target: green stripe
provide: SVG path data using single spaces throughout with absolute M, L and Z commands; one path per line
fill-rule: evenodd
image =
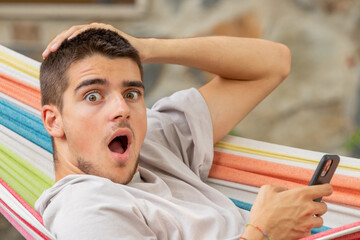
M 43 191 L 49 188 L 54 184 L 53 180 L 38 169 L 22 158 L 14 152 L 0 143 L 0 177 L 14 190 L 31 206 L 34 207 L 35 201 L 39 198 Z

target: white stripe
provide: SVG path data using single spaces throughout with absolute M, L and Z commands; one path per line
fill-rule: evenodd
M 37 61 L 19 53 L 8 48 L 2 45 L 0 45 L 0 51 L 2 51 L 18 59 L 23 62 L 32 66 L 39 69 L 41 64 L 41 63 Z
M 250 148 L 257 150 L 280 154 L 309 159 L 319 162 L 325 153 L 312 151 L 308 150 L 291 147 L 259 141 L 239 137 L 229 136 L 229 135 L 220 141 L 243 147 Z M 316 165 L 275 158 L 263 156 L 261 154 L 257 155 L 256 152 L 253 154 L 240 152 L 242 156 L 255 158 L 261 160 L 283 164 L 315 170 Z M 340 164 L 360 168 L 360 159 L 353 158 L 342 156 L 340 156 Z M 359 178 L 360 174 L 359 172 L 346 169 L 342 169 L 338 168 L 335 173 Z M 231 150 L 220 148 L 215 148 L 215 150 L 231 153 L 239 156 L 239 152 Z
M 22 204 L 18 202 L 14 196 L 10 193 L 7 190 L 4 186 L 0 185 L 0 194 L 1 198 L 8 206 L 10 208 L 13 210 L 26 221 L 37 229 L 45 235 L 52 239 L 55 239 L 50 233 Z M 35 239 L 42 239 L 41 237 L 34 232 L 28 227 L 19 219 L 14 215 L 6 209 L 5 205 L 3 208 L 23 227 L 27 230 L 28 233 L 32 235 Z
M 345 236 L 352 233 L 359 232 L 360 232 L 360 226 L 357 226 L 355 227 L 338 232 L 334 233 L 330 235 L 325 236 L 323 237 L 317 239 L 319 240 L 328 240 L 337 238 L 343 236 Z
M 1 72 L 6 74 L 17 79 L 22 82 L 27 83 L 33 86 L 40 88 L 40 84 L 39 79 L 33 77 L 23 72 L 13 68 L 5 64 L 1 63 L 0 64 L 0 70 Z
M 31 107 L 9 96 L 0 92 L 0 98 L 5 100 L 18 107 L 25 111 L 34 115 L 40 118 L 41 118 L 41 114 L 38 110 Z
M 16 153 L 25 160 L 38 169 L 55 181 L 55 177 L 52 154 L 43 149 L 37 145 L 29 141 L 21 136 L 10 130 L 2 125 L 0 125 L 0 142 L 7 147 Z

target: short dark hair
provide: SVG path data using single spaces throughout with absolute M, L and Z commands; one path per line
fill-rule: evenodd
M 62 113 L 63 102 L 62 97 L 69 84 L 67 76 L 67 71 L 72 63 L 94 55 L 95 54 L 100 54 L 112 59 L 117 57 L 124 58 L 128 58 L 134 60 L 138 65 L 141 75 L 141 79 L 143 79 L 143 71 L 140 58 L 137 50 L 124 38 L 114 31 L 109 30 L 92 28 L 81 33 L 72 39 L 70 40 L 64 40 L 58 50 L 49 54 L 49 55 L 43 62 L 40 69 L 40 82 L 42 101 L 42 105 L 53 104 L 57 106 Z

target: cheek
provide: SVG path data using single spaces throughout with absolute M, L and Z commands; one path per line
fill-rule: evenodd
M 73 116 L 64 121 L 64 129 L 65 135 L 69 144 L 70 144 L 69 148 L 75 148 L 79 151 L 85 151 L 83 150 L 89 151 L 95 147 L 91 145 L 99 145 L 98 142 L 93 140 L 96 139 L 101 140 L 103 136 L 101 136 L 99 132 L 100 128 L 98 125 L 99 120 L 94 117 L 90 117 L 79 115 L 72 114 Z
M 140 123 L 139 125 L 141 126 L 139 126 L 141 133 L 141 140 L 143 141 L 145 137 L 147 129 L 147 119 L 146 110 L 143 114 L 142 112 L 139 122 Z
M 147 128 L 147 117 L 145 108 L 143 109 L 139 109 L 139 111 L 138 112 L 137 110 L 133 116 L 134 124 L 132 124 L 134 129 L 135 130 L 137 135 L 136 137 L 140 140 L 139 143 L 143 143 L 142 142 L 145 137 Z

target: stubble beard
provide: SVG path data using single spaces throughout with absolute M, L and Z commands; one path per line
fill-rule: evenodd
M 138 169 L 140 152 L 136 153 L 135 152 L 134 148 L 130 155 L 136 155 L 136 159 L 132 160 L 133 159 L 128 159 L 128 161 L 124 163 L 119 163 L 113 168 L 126 168 L 128 164 L 134 164 L 134 166 L 126 171 L 122 176 L 118 176 L 111 174 L 105 170 L 101 168 L 101 160 L 99 161 L 97 166 L 93 163 L 80 156 L 76 156 L 77 165 L 78 169 L 82 171 L 84 174 L 96 176 L 106 178 L 112 181 L 112 182 L 126 185 L 131 181 Z M 134 132 L 129 123 L 124 122 L 120 122 L 112 127 L 112 131 L 114 131 L 118 128 L 122 128 L 124 127 L 129 128 L 132 133 L 133 139 L 132 145 L 135 143 L 135 136 Z M 110 135 L 110 134 L 103 139 L 103 144 L 107 147 L 107 141 Z M 71 145 L 71 142 L 68 144 Z
M 125 185 L 129 183 L 132 179 L 136 172 L 137 172 L 139 163 L 139 154 L 138 154 L 135 161 L 134 166 L 131 168 L 121 176 L 115 176 L 111 174 L 101 171 L 98 169 L 91 163 L 87 161 L 80 157 L 77 158 L 78 167 L 84 174 L 97 176 L 100 177 L 106 178 L 112 181 L 112 182 L 121 184 Z M 119 163 L 117 167 L 121 168 L 125 168 L 126 164 L 130 163 L 129 162 L 127 163 Z

